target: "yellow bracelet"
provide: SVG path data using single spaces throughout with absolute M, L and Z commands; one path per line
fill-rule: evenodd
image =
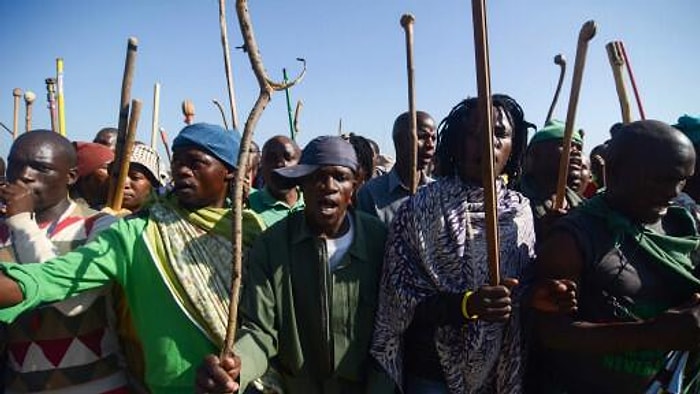
M 478 315 L 470 315 L 467 309 L 467 305 L 470 298 L 474 293 L 473 291 L 466 291 L 463 297 L 461 305 L 461 309 L 463 317 L 468 320 L 474 320 L 478 319 Z

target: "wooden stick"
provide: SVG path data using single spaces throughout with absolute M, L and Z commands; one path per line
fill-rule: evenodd
M 182 102 L 182 103 L 181 107 L 184 118 L 184 122 L 188 125 L 192 124 L 194 120 L 195 116 L 195 107 L 192 101 L 188 99 L 187 99 Z
M 131 113 L 129 117 L 128 128 L 124 147 L 120 152 L 121 156 L 117 162 L 121 164 L 118 168 L 118 178 L 116 186 L 116 190 L 114 197 L 110 203 L 110 208 L 115 211 L 120 211 L 122 207 L 124 191 L 124 187 L 129 170 L 130 162 L 139 120 L 142 107 L 142 102 L 135 98 L 131 103 Z
M 563 147 L 560 159 L 557 190 L 554 207 L 556 209 L 562 209 L 565 196 L 565 190 L 567 183 L 568 171 L 575 120 L 576 112 L 582 81 L 589 41 L 596 35 L 596 26 L 595 21 L 589 19 L 582 27 L 579 33 L 577 47 L 572 83 L 565 127 L 565 133 L 563 141 Z
M 159 125 L 159 113 L 160 91 L 160 83 L 156 82 L 154 86 L 153 111 L 152 122 L 151 141 L 150 142 L 151 146 L 154 150 L 157 149 L 157 136 Z
M 417 158 L 418 154 L 417 121 L 417 115 L 415 103 L 414 67 L 413 50 L 413 28 L 415 21 L 414 15 L 409 14 L 405 14 L 400 18 L 400 23 L 405 31 L 406 50 L 407 62 L 408 90 L 409 124 L 409 129 L 411 141 L 410 166 L 410 172 L 409 187 L 411 194 L 415 194 L 418 187 Z
M 338 129 L 338 135 L 341 136 L 342 134 L 342 118 L 343 117 L 339 118 Z
M 57 58 L 56 61 L 57 75 L 56 82 L 57 105 L 58 121 L 58 130 L 61 135 L 66 136 L 67 131 L 66 131 L 65 108 L 64 94 L 63 75 L 63 71 L 64 67 L 62 58 Z
M 20 103 L 20 99 L 23 94 L 22 89 L 18 88 L 13 89 L 14 105 L 13 129 L 13 140 L 17 138 L 19 133 L 19 119 Z
M 560 66 L 560 72 L 558 81 L 554 96 L 547 115 L 545 122 L 546 123 L 550 121 L 553 115 L 554 110 L 558 100 L 563 83 L 566 71 L 566 59 L 563 54 L 559 53 L 554 58 L 554 63 Z
M 219 0 L 219 18 L 221 34 L 221 38 L 224 55 L 224 62 L 229 98 L 229 102 L 231 110 L 231 117 L 232 127 L 237 130 L 238 124 L 237 111 L 236 107 L 234 86 L 231 68 L 229 44 L 227 34 L 227 28 L 225 4 L 225 0 Z M 223 123 L 226 123 L 225 118 Z
M 299 119 L 302 108 L 303 108 L 303 104 L 302 100 L 298 100 L 296 104 L 294 115 L 294 121 L 293 123 L 295 132 L 295 136 L 299 133 L 300 129 L 299 128 Z
M 124 72 L 121 89 L 121 94 L 118 125 L 117 139 L 115 151 L 115 157 L 114 168 L 121 168 L 123 164 L 119 161 L 124 156 L 122 152 L 126 142 L 126 136 L 129 117 L 129 106 L 131 99 L 131 88 L 133 80 L 135 64 L 138 46 L 138 40 L 134 37 L 130 37 L 128 41 L 126 58 Z M 121 175 L 116 172 L 112 172 L 110 179 L 108 197 L 107 201 L 109 206 L 113 206 L 113 201 L 117 188 L 118 177 Z
M 597 162 L 601 168 L 602 180 L 601 178 L 602 185 L 598 185 L 599 188 L 603 188 L 606 187 L 607 182 L 606 175 L 606 165 L 605 161 L 601 156 L 596 154 L 596 155 L 591 156 L 591 160 L 593 160 Z
M 474 39 L 478 94 L 478 104 L 481 133 L 483 137 L 483 150 L 482 159 L 483 171 L 482 178 L 484 191 L 487 250 L 489 262 L 490 283 L 497 286 L 500 282 L 500 265 L 498 219 L 494 163 L 492 99 L 491 95 L 488 38 L 486 18 L 485 0 L 472 0 L 472 12 L 474 31 Z
M 58 133 L 58 123 L 56 107 L 56 82 L 54 78 L 46 78 L 45 80 L 47 91 L 47 97 L 48 107 L 50 114 L 51 126 L 51 130 Z
M 241 32 L 250 63 L 260 88 L 259 95 L 247 119 L 242 136 L 234 187 L 233 204 L 232 210 L 234 219 L 232 239 L 233 249 L 232 263 L 233 267 L 232 278 L 231 298 L 229 306 L 229 319 L 224 343 L 221 352 L 222 356 L 233 351 L 233 345 L 236 335 L 238 305 L 241 280 L 242 252 L 242 217 L 243 185 L 247 172 L 249 152 L 255 127 L 262 113 L 269 102 L 274 91 L 279 91 L 292 86 L 300 81 L 305 72 L 306 66 L 300 75 L 289 83 L 277 83 L 270 80 L 267 76 L 255 37 L 248 9 L 247 0 L 236 0 L 236 9 Z
M 13 135 L 12 129 L 11 131 L 4 123 L 0 122 L 0 127 L 2 128 L 9 133 L 10 137 L 11 136 Z
M 214 99 L 212 101 L 214 104 L 218 109 L 222 117 L 224 128 L 227 129 L 229 128 L 228 125 L 223 106 L 222 105 L 218 100 Z
M 28 132 L 32 130 L 32 105 L 36 98 L 36 94 L 30 91 L 26 91 L 24 94 L 24 98 L 26 106 L 25 123 L 25 132 Z
M 159 131 L 160 131 L 161 140 L 163 144 L 169 163 L 172 162 L 170 146 L 169 145 L 168 139 L 166 131 L 163 127 L 160 127 Z
M 640 116 L 642 120 L 646 119 L 645 113 L 639 93 L 635 78 L 633 73 L 631 64 L 627 55 L 627 53 L 623 42 L 619 40 L 619 48 L 625 62 L 628 73 L 635 97 L 637 103 Z
M 623 69 L 625 62 L 619 46 L 619 41 L 613 41 L 606 44 L 606 49 L 613 74 L 617 93 L 621 109 L 623 123 L 627 124 L 631 122 L 631 107 L 624 80 Z

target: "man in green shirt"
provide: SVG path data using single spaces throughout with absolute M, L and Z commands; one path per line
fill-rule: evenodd
M 145 383 L 152 393 L 192 393 L 195 366 L 206 354 L 216 351 L 222 344 L 226 326 L 231 273 L 231 212 L 223 208 L 230 182 L 234 179 L 240 138 L 236 131 L 228 131 L 218 126 L 200 123 L 185 127 L 173 142 L 172 174 L 174 181 L 174 194 L 101 232 L 95 240 L 67 254 L 40 264 L 0 264 L 0 321 L 11 322 L 20 314 L 41 304 L 59 301 L 114 281 L 122 286 L 133 320 L 134 336 L 140 340 L 144 353 Z M 262 229 L 262 224 L 253 213 L 244 214 L 244 245 L 248 245 Z
M 253 246 L 245 271 L 239 312 L 241 323 L 235 346 L 236 355 L 220 359 L 213 355 L 207 357 L 197 373 L 197 392 L 230 392 L 240 388 L 243 393 L 251 381 L 262 375 L 268 367 L 268 360 L 276 357 L 285 393 L 391 393 L 393 385 L 369 355 L 386 234 L 385 228 L 379 220 L 362 212 L 349 210 L 358 166 L 354 148 L 341 137 L 326 137 L 313 139 L 304 150 L 299 164 L 277 170 L 276 174 L 300 184 L 304 193 L 305 209 L 290 215 L 262 234 Z
M 297 164 L 301 155 L 301 150 L 295 142 L 287 137 L 279 135 L 271 138 L 264 144 L 262 150 L 261 171 L 264 182 L 264 187 L 251 193 L 249 200 L 249 208 L 257 214 L 265 223 L 268 228 L 294 211 L 303 209 L 304 205 L 301 191 L 294 185 L 288 185 L 273 176 L 273 171 L 279 168 L 283 168 Z

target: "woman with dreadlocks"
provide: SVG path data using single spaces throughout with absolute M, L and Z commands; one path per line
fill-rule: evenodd
M 534 246 L 534 234 L 531 210 L 527 199 L 507 186 L 517 179 L 530 125 L 524 119 L 523 111 L 516 101 L 505 95 L 493 95 L 494 146 L 501 270 L 502 283 L 497 286 L 489 286 L 489 272 L 486 249 L 484 194 L 482 183 L 482 135 L 476 97 L 460 102 L 441 123 L 438 132 L 437 154 L 439 158 L 439 173 L 436 181 L 420 189 L 400 210 L 392 223 L 387 246 L 371 353 L 405 393 L 517 393 L 522 391 L 522 342 L 520 328 L 520 300 L 530 272 Z

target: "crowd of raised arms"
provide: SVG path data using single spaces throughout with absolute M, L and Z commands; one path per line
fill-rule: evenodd
M 172 142 L 168 163 L 151 146 L 138 142 L 133 146 L 120 210 L 108 205 L 118 130 L 100 129 L 92 142 L 72 141 L 48 129 L 19 134 L 0 166 L 0 393 L 339 393 L 621 393 L 700 392 L 700 251 L 700 171 L 696 171 L 696 150 L 700 148 L 700 119 L 685 115 L 667 122 L 647 120 L 612 125 L 609 140 L 584 154 L 584 133 L 575 132 L 571 141 L 564 204 L 556 204 L 561 157 L 566 139 L 565 123 L 551 119 L 539 128 L 527 120 L 527 112 L 509 95 L 492 96 L 493 147 L 500 282 L 493 285 L 489 266 L 482 121 L 475 97 L 460 101 L 439 123 L 427 112 L 417 111 L 417 140 L 413 139 L 410 112 L 397 115 L 392 132 L 396 159 L 380 152 L 377 143 L 358 134 L 316 137 L 303 147 L 282 134 L 252 145 L 245 180 L 242 219 L 243 269 L 234 347 L 221 352 L 228 324 L 232 274 L 232 203 L 241 139 L 239 131 L 208 123 L 188 123 Z M 411 193 L 412 177 L 417 180 L 417 192 Z

